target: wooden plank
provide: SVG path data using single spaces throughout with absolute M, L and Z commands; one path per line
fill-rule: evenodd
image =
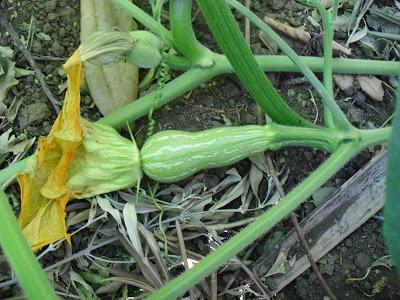
M 336 191 L 334 195 L 299 224 L 303 233 L 310 246 L 310 251 L 317 262 L 321 258 L 345 238 L 364 223 L 372 216 L 378 212 L 384 205 L 384 192 L 385 174 L 387 159 L 387 151 L 385 150 L 376 155 L 373 159 Z M 275 261 L 279 253 L 283 252 L 288 255 L 288 259 L 296 253 L 297 259 L 294 265 L 287 273 L 280 275 L 276 275 L 266 278 L 266 282 L 273 294 L 277 293 L 311 266 L 309 263 L 306 256 L 299 252 L 300 246 L 297 239 L 296 233 L 292 229 L 279 244 L 275 246 L 267 256 L 260 258 L 255 267 L 254 270 L 260 277 L 264 276 Z

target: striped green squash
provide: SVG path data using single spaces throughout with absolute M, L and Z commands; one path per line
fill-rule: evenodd
M 248 126 L 215 128 L 199 132 L 187 132 L 175 130 L 169 130 L 160 132 L 155 134 L 146 141 L 141 150 L 141 155 L 142 169 L 144 173 L 155 181 L 167 183 L 179 181 L 203 169 L 214 168 L 230 165 L 250 156 L 264 151 L 268 149 L 276 148 L 272 142 L 275 134 L 269 130 L 267 126 L 249 125 Z
M 252 125 L 233 127 L 223 127 L 197 132 L 187 132 L 175 130 L 169 130 L 156 133 L 145 142 L 140 152 L 142 170 L 148 176 L 158 182 L 170 183 L 181 180 L 201 170 L 226 166 L 267 150 L 274 150 L 289 146 L 301 146 L 314 147 L 329 152 L 335 151 L 343 138 L 336 129 L 324 128 L 303 128 L 273 124 L 265 125 Z

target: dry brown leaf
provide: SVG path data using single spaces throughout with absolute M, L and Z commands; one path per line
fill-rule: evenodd
M 295 28 L 280 22 L 268 17 L 264 17 L 264 22 L 269 25 L 273 29 L 285 34 L 286 35 L 290 38 L 296 41 L 303 43 L 308 43 L 311 39 L 311 34 L 308 32 L 300 28 Z M 334 40 L 332 46 L 333 50 L 337 51 L 346 55 L 350 55 L 352 50 L 342 45 L 335 41 Z
M 288 262 L 286 253 L 282 252 L 280 252 L 274 263 L 266 275 L 262 276 L 264 277 L 268 277 L 279 274 L 285 274 L 289 269 L 289 264 Z
M 334 74 L 333 77 L 334 82 L 342 91 L 347 90 L 353 87 L 354 81 L 354 79 L 353 75 L 341 74 Z
M 379 101 L 383 101 L 384 93 L 383 84 L 382 86 L 382 81 L 374 76 L 358 76 L 357 79 L 359 81 L 361 89 L 371 98 L 374 100 Z
M 311 34 L 304 30 L 300 28 L 295 28 L 280 22 L 268 17 L 264 17 L 264 22 L 265 22 L 275 30 L 279 31 L 283 33 L 292 39 L 299 42 L 306 43 L 310 41 L 311 39 Z

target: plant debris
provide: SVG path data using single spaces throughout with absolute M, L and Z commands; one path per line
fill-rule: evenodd
M 360 84 L 361 89 L 372 99 L 378 101 L 383 101 L 384 95 L 385 93 L 383 88 L 382 81 L 374 76 L 357 76 L 357 79 Z

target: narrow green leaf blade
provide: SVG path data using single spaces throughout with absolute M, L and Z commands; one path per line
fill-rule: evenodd
M 215 38 L 234 69 L 239 78 L 252 96 L 273 121 L 281 124 L 290 125 L 313 127 L 313 124 L 303 118 L 288 106 L 280 96 L 270 81 L 265 75 L 248 47 L 242 34 L 227 4 L 223 1 L 219 1 L 197 0 L 198 4 Z
M 398 88 L 397 93 L 396 115 L 393 121 L 393 132 L 389 147 L 389 155 L 387 171 L 386 194 L 386 200 L 384 212 L 384 237 L 390 254 L 399 274 L 400 274 L 400 224 L 399 220 L 400 216 L 400 88 Z

